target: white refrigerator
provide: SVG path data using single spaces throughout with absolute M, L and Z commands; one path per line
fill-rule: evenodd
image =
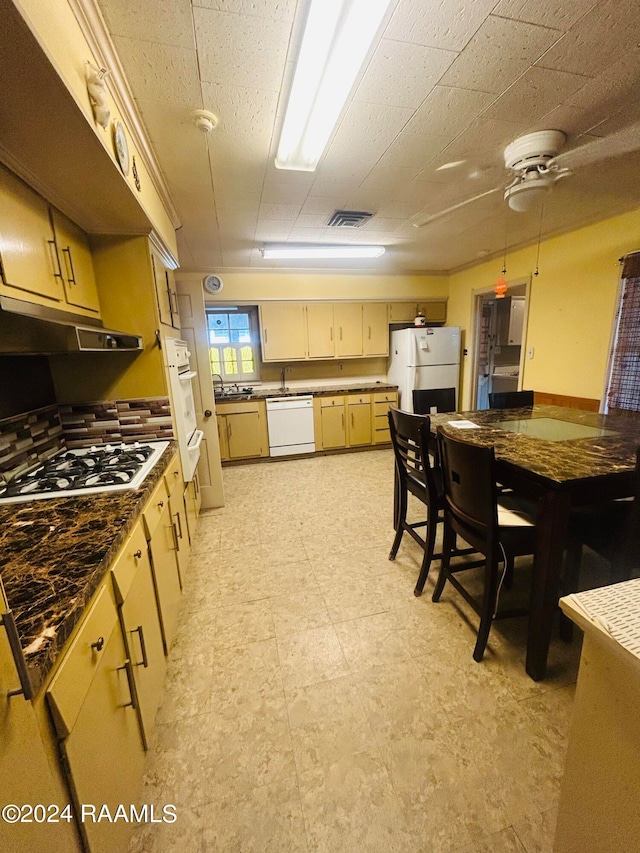
M 456 409 L 459 404 L 459 381 L 461 336 L 459 327 L 424 327 L 398 330 L 391 333 L 388 382 L 399 387 L 399 407 L 406 411 L 413 412 L 412 390 L 417 389 L 436 389 L 455 388 Z

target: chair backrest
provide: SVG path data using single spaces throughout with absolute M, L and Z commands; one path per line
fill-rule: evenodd
M 449 511 L 454 529 L 471 545 L 484 553 L 498 541 L 497 502 L 494 449 L 473 444 L 450 436 L 438 427 L 438 442 L 446 506 Z
M 388 416 L 392 443 L 396 460 L 396 466 L 401 482 L 416 495 L 416 486 L 423 486 L 426 500 L 435 500 L 437 496 L 437 488 L 434 478 L 429 451 L 430 419 L 426 416 L 409 413 L 394 407 L 390 407 Z
M 534 392 L 531 390 L 520 391 L 498 392 L 489 394 L 489 406 L 493 409 L 504 409 L 526 407 L 532 407 L 534 404 Z
M 413 400 L 413 410 L 415 414 L 428 415 L 440 412 L 454 412 L 456 409 L 455 388 L 450 388 L 433 389 L 423 390 L 413 390 L 412 394 Z

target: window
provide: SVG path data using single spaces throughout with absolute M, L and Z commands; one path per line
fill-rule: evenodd
M 625 257 L 622 275 L 622 293 L 618 311 L 617 326 L 612 356 L 607 401 L 607 411 L 622 410 L 640 412 L 640 252 Z
M 257 311 L 256 307 L 243 307 L 233 308 L 229 306 L 219 309 L 206 309 L 210 365 L 212 374 L 218 374 L 226 381 L 238 382 L 259 379 L 258 356 L 258 332 Z

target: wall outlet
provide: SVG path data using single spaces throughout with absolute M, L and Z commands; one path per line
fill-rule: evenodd
M 343 369 L 343 363 L 341 362 L 339 362 L 338 367 L 338 368 L 341 372 Z

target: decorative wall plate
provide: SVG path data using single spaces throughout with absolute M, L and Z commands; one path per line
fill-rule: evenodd
M 113 124 L 113 138 L 115 151 L 117 160 L 124 175 L 128 175 L 130 166 L 130 162 L 128 145 L 123 125 L 120 121 L 115 120 Z

